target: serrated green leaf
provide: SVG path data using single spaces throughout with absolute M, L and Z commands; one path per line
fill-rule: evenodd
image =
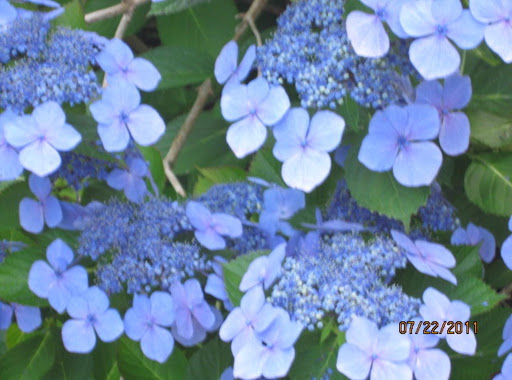
M 479 253 L 480 244 L 474 246 L 451 246 L 447 248 L 452 252 L 456 259 L 456 267 L 452 271 L 457 278 L 464 276 L 472 276 L 478 278 L 483 278 L 483 264 L 481 259 Z
M 357 132 L 360 129 L 359 124 L 359 106 L 350 96 L 346 96 L 343 100 L 343 104 L 339 108 L 341 116 L 344 118 L 347 127 Z
M 187 365 L 187 361 L 184 355 L 176 345 L 171 355 L 165 363 L 161 364 L 145 357 L 140 348 L 140 343 L 132 341 L 126 337 L 122 337 L 118 342 L 117 360 L 119 371 L 125 380 L 180 380 L 185 378 Z
M 281 178 L 281 166 L 280 162 L 276 160 L 273 156 L 271 151 L 267 149 L 260 149 L 256 154 L 252 160 L 249 169 L 248 176 L 260 178 L 283 187 L 286 187 L 286 185 Z
M 54 337 L 51 331 L 47 331 L 43 334 L 38 334 L 18 345 L 0 357 L 0 378 L 3 380 L 29 380 L 40 379 L 53 365 L 55 358 L 55 348 Z
M 198 379 L 205 380 L 219 380 L 220 376 L 227 367 L 232 366 L 233 362 L 233 356 L 230 349 L 230 345 L 221 341 L 217 336 L 203 346 L 195 353 L 191 356 L 188 365 L 186 377 L 186 380 L 194 380 Z
M 512 212 L 512 154 L 500 153 L 502 154 L 493 153 L 474 156 L 472 162 L 466 171 L 464 182 L 464 186 L 466 194 L 470 200 L 486 212 L 502 216 L 510 216 Z
M 24 181 L 19 181 L 12 184 L 0 192 L 0 225 L 3 229 L 7 229 L 8 227 L 17 228 L 19 227 L 19 204 L 24 197 L 33 197 L 28 187 L 28 184 Z
M 208 2 L 211 0 L 168 0 L 164 2 L 153 2 L 150 10 L 149 15 L 164 15 L 177 13 L 184 10 L 195 6 L 202 3 Z
M 84 13 L 83 8 L 79 1 L 80 0 L 73 0 L 64 5 L 65 10 L 63 14 L 58 17 L 54 20 L 55 25 L 69 27 L 73 29 L 86 29 L 87 27 L 84 18 Z
M 141 56 L 147 59 L 153 63 L 161 74 L 162 78 L 158 85 L 159 90 L 184 86 L 199 83 L 213 74 L 213 67 L 214 63 L 212 59 L 208 54 L 189 47 L 161 46 L 150 50 Z
M 223 273 L 227 292 L 230 300 L 234 306 L 239 306 L 243 293 L 239 289 L 240 283 L 251 262 L 258 257 L 269 254 L 268 249 L 263 251 L 256 251 L 240 256 L 234 260 L 227 263 L 223 264 Z
M 499 289 L 503 288 L 512 283 L 512 271 L 509 269 L 507 267 L 502 260 L 496 260 L 491 263 L 485 266 L 485 282 L 494 288 Z
M 401 186 L 394 177 L 391 171 L 380 173 L 369 170 L 357 160 L 357 150 L 351 149 L 346 159 L 345 170 L 345 178 L 351 194 L 359 205 L 387 216 L 393 218 L 400 220 L 408 228 L 411 216 L 416 213 L 421 206 L 425 205 L 430 191 L 429 187 L 418 187 L 414 188 Z
M 139 149 L 143 156 L 145 160 L 149 162 L 149 167 L 154 183 L 160 193 L 165 186 L 166 178 L 161 154 L 156 148 L 152 147 L 144 147 L 140 146 Z M 153 190 L 150 186 L 151 191 Z

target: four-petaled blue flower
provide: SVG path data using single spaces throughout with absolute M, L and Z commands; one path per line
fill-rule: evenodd
M 307 111 L 302 108 L 292 108 L 273 129 L 274 135 L 277 141 L 273 149 L 274 156 L 283 163 L 282 174 L 283 179 L 288 186 L 310 193 L 314 188 L 322 183 L 328 177 L 331 167 L 331 160 L 328 153 L 334 150 L 340 144 L 345 125 L 343 118 L 332 111 L 319 111 L 312 117 L 311 122 Z
M 375 113 L 370 122 L 368 135 L 364 138 L 358 155 L 359 161 L 371 170 L 380 172 L 387 171 L 393 168 L 393 173 L 398 182 L 405 186 L 414 187 L 430 185 L 435 178 L 442 164 L 442 154 L 438 146 L 429 140 L 436 138 L 439 132 L 440 124 L 436 109 L 428 105 L 410 105 L 406 107 L 400 107 L 393 105 Z
M 457 279 L 449 269 L 455 267 L 456 261 L 452 253 L 442 245 L 418 239 L 413 242 L 409 237 L 402 233 L 395 230 L 391 230 L 391 235 L 398 246 L 405 250 L 408 259 L 418 271 L 434 277 L 440 277 L 456 285 Z
M 482 242 L 479 251 L 480 257 L 484 262 L 489 263 L 495 258 L 496 243 L 495 238 L 491 232 L 483 227 L 477 226 L 472 223 L 469 223 L 466 229 L 459 227 L 453 232 L 451 239 L 451 245 L 477 245 Z
M 139 203 L 143 200 L 147 190 L 143 177 L 147 175 L 148 171 L 148 167 L 144 160 L 139 158 L 129 157 L 126 160 L 128 170 L 115 169 L 109 173 L 106 179 L 109 186 L 117 190 L 124 190 L 125 197 L 133 202 Z
M 439 142 L 442 149 L 448 154 L 454 156 L 464 153 L 469 148 L 470 128 L 469 120 L 463 112 L 451 112 L 466 107 L 470 100 L 472 94 L 471 81 L 469 77 L 456 74 L 445 79 L 444 88 L 438 81 L 430 81 L 422 82 L 416 89 L 416 103 L 421 104 L 429 104 L 436 107 L 440 116 L 441 124 L 439 134 Z
M 292 236 L 295 231 L 287 221 L 290 218 L 298 211 L 305 207 L 305 194 L 299 190 L 293 189 L 286 189 L 279 187 L 275 187 L 265 190 L 264 195 L 263 210 L 260 215 L 259 222 L 260 228 L 271 235 L 274 235 L 278 230 L 288 236 Z
M 410 380 L 412 376 L 412 371 L 405 361 L 409 356 L 411 343 L 408 337 L 399 333 L 396 323 L 390 324 L 379 329 L 375 323 L 363 317 L 355 316 L 352 321 L 346 333 L 346 343 L 341 346 L 338 352 L 336 368 L 351 380 L 365 379 L 370 375 L 372 380 Z
M 461 49 L 472 49 L 478 46 L 483 38 L 483 31 L 484 25 L 475 20 L 469 10 L 463 10 L 460 0 L 419 0 L 406 2 L 400 11 L 400 23 L 405 32 L 412 37 L 418 38 L 410 44 L 409 55 L 410 61 L 425 79 L 435 79 L 445 77 L 453 73 L 458 69 L 460 62 L 460 56 L 455 47 L 450 43 L 449 38 Z
M 145 356 L 160 363 L 165 362 L 172 352 L 174 345 L 174 340 L 170 331 L 163 327 L 170 327 L 174 321 L 174 310 L 172 297 L 168 292 L 156 291 L 149 297 L 145 295 L 134 295 L 133 306 L 127 310 L 124 319 L 124 323 L 126 334 L 132 339 L 136 341 L 140 341 L 141 349 Z
M 14 120 L 17 116 L 13 112 L 6 110 L 0 114 L 0 181 L 13 180 L 20 176 L 23 171 L 23 166 L 20 164 L 17 151 L 6 142 L 4 135 L 4 125 L 10 120 Z
M 123 322 L 117 310 L 109 308 L 109 301 L 107 295 L 97 287 L 93 286 L 77 297 L 72 297 L 68 304 L 67 309 L 68 314 L 73 318 L 66 321 L 62 328 L 62 337 L 64 346 L 69 352 L 78 353 L 88 353 L 92 351 L 96 343 L 96 332 L 102 341 L 107 342 L 112 342 L 121 336 L 124 330 Z
M 46 255 L 50 266 L 44 260 L 38 260 L 32 264 L 28 278 L 28 284 L 30 289 L 38 296 L 42 298 L 47 298 L 50 304 L 57 312 L 62 313 L 66 308 L 70 300 L 74 296 L 79 296 L 88 289 L 88 281 L 87 272 L 82 266 L 74 266 L 68 269 L 73 260 L 74 255 L 71 249 L 65 242 L 60 239 L 56 239 L 48 246 Z
M 165 124 L 156 110 L 149 106 L 144 104 L 140 104 L 140 95 L 136 88 L 132 84 L 122 81 L 106 88 L 103 93 L 102 99 L 90 105 L 90 110 L 95 120 L 99 123 L 98 128 L 98 132 L 104 147 L 107 152 L 116 152 L 123 151 L 128 145 L 130 141 L 130 135 L 139 145 L 147 146 L 155 143 L 162 136 L 165 131 Z
M 464 323 L 468 321 L 470 317 L 470 306 L 460 300 L 450 301 L 446 295 L 431 287 L 424 290 L 423 297 L 424 304 L 420 308 L 420 314 L 424 321 L 437 321 L 440 325 L 446 321 L 460 321 Z M 463 334 L 447 334 L 447 328 L 443 332 L 437 335 L 440 338 L 446 338 L 447 344 L 456 352 L 467 355 L 474 355 L 476 351 L 476 340 L 474 332 L 470 329 Z
M 41 177 L 47 176 L 57 170 L 61 164 L 61 158 L 58 151 L 67 151 L 71 150 L 81 142 L 81 135 L 70 125 L 65 122 L 66 115 L 61 108 L 58 103 L 51 101 L 41 104 L 35 108 L 30 116 L 26 115 L 7 121 L 4 127 L 4 135 L 7 142 L 12 146 L 21 149 L 19 153 L 19 160 L 22 166 L 26 169 Z
M 227 132 L 227 143 L 238 158 L 242 158 L 254 152 L 260 148 L 266 140 L 267 132 L 266 126 L 270 126 L 275 124 L 283 117 L 290 106 L 290 101 L 283 87 L 279 86 L 270 86 L 266 80 L 259 76 L 248 84 L 232 85 L 224 89 L 221 99 L 221 109 L 223 117 L 228 121 L 232 122 L 237 121 L 230 126 Z
M 106 72 L 109 85 L 114 85 L 121 81 L 125 81 L 134 85 L 144 91 L 151 91 L 155 89 L 161 79 L 161 75 L 153 64 L 149 61 L 143 58 L 135 58 L 129 46 L 121 40 L 113 38 L 96 57 L 96 59 L 101 68 Z
M 402 28 L 399 21 L 399 15 L 402 5 L 408 0 L 361 0 L 361 2 L 376 12 L 372 15 L 359 11 L 353 11 L 347 16 L 346 25 L 348 37 L 356 53 L 360 56 L 375 58 L 382 57 L 388 52 L 390 44 L 388 36 L 382 22 L 386 22 L 394 33 L 400 38 L 404 38 L 408 36 Z
M 286 243 L 281 243 L 267 256 L 261 256 L 253 260 L 249 266 L 240 283 L 239 288 L 242 292 L 244 292 L 255 286 L 262 285 L 265 289 L 269 289 L 281 272 L 281 264 L 284 259 L 286 252 Z
M 15 303 L 7 304 L 0 302 L 0 330 L 4 330 L 8 329 L 12 321 L 13 312 L 15 315 L 17 324 L 20 330 L 25 333 L 29 333 L 41 326 L 42 322 L 40 309 L 36 307 L 20 305 Z
M 59 201 L 55 197 L 51 195 L 51 183 L 48 177 L 41 178 L 34 174 L 29 175 L 29 186 L 31 190 L 38 199 L 38 201 L 28 198 L 23 198 L 19 206 L 19 217 L 22 228 L 31 233 L 39 233 L 43 230 L 45 221 L 49 228 L 57 227 L 62 219 L 62 210 Z
M 224 239 L 221 235 L 235 238 L 242 235 L 242 225 L 239 219 L 230 215 L 222 213 L 211 213 L 208 209 L 198 202 L 191 201 L 187 203 L 186 214 L 195 231 L 195 237 L 203 246 L 211 250 L 217 250 L 226 248 L 226 243 Z
M 256 49 L 254 45 L 251 45 L 247 50 L 239 66 L 238 63 L 238 44 L 234 41 L 229 41 L 222 49 L 215 62 L 214 73 L 217 80 L 220 84 L 226 83 L 226 86 L 233 84 L 239 83 L 245 79 L 248 75 L 256 57 Z

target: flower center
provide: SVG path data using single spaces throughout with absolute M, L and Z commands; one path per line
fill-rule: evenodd
M 447 26 L 445 25 L 437 25 L 436 30 L 437 34 L 440 36 L 445 36 L 447 32 Z
M 96 322 L 96 318 L 94 314 L 89 314 L 86 319 L 86 321 L 90 323 L 90 324 L 94 324 Z
M 121 122 L 125 124 L 128 123 L 129 117 L 129 115 L 125 112 L 124 111 L 122 112 L 121 113 L 119 117 Z
M 406 137 L 402 135 L 403 136 L 399 136 L 398 139 L 397 144 L 398 142 L 399 148 L 401 148 L 402 149 L 407 147 L 409 144 L 409 142 Z
M 375 13 L 378 18 L 382 21 L 385 21 L 387 18 L 387 13 L 385 8 L 378 8 Z

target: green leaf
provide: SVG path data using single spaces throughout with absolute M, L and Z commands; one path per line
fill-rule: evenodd
M 164 89 L 199 83 L 213 74 L 213 67 L 214 63 L 212 59 L 208 54 L 189 47 L 161 46 L 149 51 L 141 56 L 152 62 L 159 71 L 162 77 L 157 89 Z
M 170 15 L 157 17 L 157 25 L 161 41 L 164 45 L 179 46 L 190 48 L 194 48 L 208 54 L 213 58 L 217 57 L 221 49 L 227 42 L 233 38 L 234 31 L 238 22 L 235 17 L 238 12 L 232 0 L 213 0 L 210 2 L 201 4 L 178 13 Z
M 260 178 L 283 187 L 286 187 L 286 185 L 281 178 L 281 163 L 274 158 L 270 150 L 265 148 L 259 150 L 256 154 L 251 162 L 249 171 L 248 176 Z
M 194 189 L 194 195 L 199 195 L 205 192 L 212 186 L 216 184 L 225 183 L 229 183 L 241 181 L 245 180 L 246 176 L 244 170 L 238 167 L 217 167 L 215 168 L 198 168 L 199 173 L 200 171 L 201 176 L 196 183 Z
M 233 364 L 233 356 L 230 349 L 230 345 L 221 341 L 217 336 L 203 346 L 195 353 L 190 358 L 187 369 L 186 380 L 195 380 L 199 379 L 204 380 L 218 380 L 225 369 Z
M 456 259 L 456 266 L 452 271 L 457 278 L 464 276 L 472 276 L 476 278 L 483 278 L 483 264 L 479 254 L 479 249 L 481 244 L 479 244 L 475 246 L 466 246 L 462 245 L 458 246 L 449 246 L 448 249 L 452 252 Z
M 36 296 L 28 287 L 28 276 L 31 266 L 36 260 L 45 259 L 45 248 L 38 249 L 26 249 L 8 255 L 0 267 L 0 297 L 3 301 L 14 302 L 25 305 L 36 306 L 44 306 L 48 305 L 47 301 Z
M 65 10 L 63 14 L 56 18 L 54 22 L 56 25 L 69 27 L 73 29 L 86 29 L 87 27 L 84 18 L 84 12 L 82 6 L 78 0 L 73 0 L 64 5 Z
M 0 191 L 0 225 L 3 229 L 8 227 L 19 228 L 19 204 L 24 197 L 32 197 L 31 193 L 26 182 L 24 180 L 19 182 L 13 182 L 6 188 Z
M 357 132 L 360 129 L 359 124 L 359 105 L 349 96 L 345 96 L 343 100 L 343 104 L 341 105 L 339 110 L 341 115 L 344 119 L 347 127 Z
M 227 292 L 230 300 L 234 306 L 239 306 L 243 293 L 239 289 L 240 282 L 251 262 L 258 257 L 269 254 L 268 249 L 263 251 L 256 251 L 240 256 L 234 260 L 227 263 L 223 264 L 223 272 Z
M 483 210 L 487 212 L 502 216 L 510 216 L 512 213 L 512 183 L 511 179 L 512 173 L 512 154 L 500 153 L 502 154 L 490 153 L 472 157 L 473 161 L 467 169 L 464 180 L 464 187 L 469 200 L 476 204 Z
M 5 354 L 0 357 L 0 378 L 3 380 L 29 380 L 40 379 L 53 365 L 55 358 L 55 346 L 54 337 L 50 331 L 46 331 L 46 333 L 35 336 L 16 346 Z
M 485 266 L 485 282 L 494 288 L 499 289 L 503 288 L 512 283 L 512 271 L 508 269 L 502 260 L 494 260 L 493 262 Z
M 152 147 L 144 147 L 140 146 L 139 149 L 143 156 L 144 156 L 145 160 L 149 162 L 149 168 L 155 184 L 158 190 L 161 192 L 165 186 L 166 178 L 161 154 L 156 148 Z
M 202 3 L 210 1 L 211 0 L 168 0 L 164 2 L 153 2 L 150 10 L 149 15 L 163 15 L 176 13 L 195 6 Z
M 165 363 L 161 364 L 145 357 L 140 348 L 140 343 L 133 341 L 126 337 L 122 337 L 118 342 L 117 360 L 119 371 L 125 380 L 180 380 L 185 378 L 186 369 L 187 365 L 187 361 L 183 353 L 175 346 L 171 355 Z
M 98 380 L 93 375 L 93 370 L 94 364 L 92 355 L 74 354 L 68 352 L 62 347 L 57 357 L 53 367 L 50 372 L 47 373 L 43 380 Z
M 111 343 L 106 343 L 98 341 L 96 346 L 92 354 L 94 358 L 94 368 L 93 368 L 95 380 L 119 380 L 121 377 L 117 364 L 116 360 L 116 356 L 117 342 Z M 111 307 L 115 307 L 111 303 Z
M 371 210 L 399 220 L 408 228 L 411 216 L 416 213 L 421 206 L 425 205 L 430 191 L 429 187 L 420 187 L 412 188 L 403 186 L 396 181 L 391 171 L 380 173 L 369 170 L 357 160 L 357 151 L 351 148 L 346 159 L 345 172 L 345 178 L 351 194 L 360 206 L 365 207 Z

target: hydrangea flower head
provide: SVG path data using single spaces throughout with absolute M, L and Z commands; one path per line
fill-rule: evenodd
M 98 132 L 104 147 L 107 152 L 117 152 L 126 149 L 130 141 L 130 135 L 139 145 L 147 146 L 155 143 L 163 134 L 165 130 L 165 123 L 155 109 L 145 104 L 140 104 L 140 95 L 136 88 L 128 82 L 121 81 L 115 83 L 104 90 L 101 100 L 97 101 L 90 106 L 90 110 L 95 120 L 99 123 L 98 128 Z
M 512 235 L 509 235 L 503 243 L 501 247 L 501 255 L 504 262 L 507 267 L 512 270 Z M 508 223 L 508 227 L 511 232 L 512 230 L 512 216 L 511 216 Z
M 501 369 L 501 373 L 494 377 L 493 380 L 512 380 L 512 354 L 509 354 L 506 358 L 503 364 Z
M 261 376 L 268 379 L 282 378 L 286 376 L 295 357 L 294 344 L 301 334 L 303 327 L 299 322 L 291 321 L 288 314 L 284 309 L 276 308 L 275 317 L 271 325 L 265 330 L 258 334 L 258 339 L 252 342 L 245 344 L 235 355 L 233 373 L 236 378 L 255 379 Z
M 247 50 L 239 66 L 238 63 L 238 44 L 234 41 L 229 41 L 222 49 L 215 62 L 214 74 L 218 82 L 222 84 L 226 83 L 226 86 L 232 83 L 239 83 L 245 79 L 249 73 L 256 57 L 256 49 L 254 45 L 251 45 Z
M 62 313 L 65 309 L 73 296 L 79 296 L 88 289 L 88 281 L 87 272 L 82 266 L 75 266 L 68 268 L 73 260 L 73 253 L 71 249 L 65 242 L 60 239 L 56 239 L 48 246 L 46 255 L 50 265 L 46 262 L 42 260 L 38 260 L 32 264 L 29 274 L 28 281 L 29 288 L 38 296 L 42 298 L 47 298 L 50 304 L 57 312 Z
M 239 219 L 230 215 L 222 213 L 212 213 L 205 207 L 198 202 L 190 201 L 187 205 L 186 214 L 195 230 L 195 237 L 202 245 L 211 250 L 217 250 L 226 248 L 226 243 L 224 239 L 221 235 L 228 236 L 234 238 L 242 235 L 242 225 Z
M 59 201 L 55 197 L 51 195 L 51 185 L 50 180 L 46 177 L 42 178 L 32 173 L 29 177 L 29 186 L 31 190 L 38 199 L 37 201 L 29 198 L 23 198 L 19 206 L 19 212 L 20 224 L 26 231 L 34 233 L 39 233 L 43 230 L 45 221 L 50 228 L 56 227 L 62 221 L 62 210 Z
M 337 363 L 337 369 L 350 379 L 366 379 L 371 372 L 371 380 L 385 380 L 389 379 L 402 380 L 410 380 L 412 376 L 411 368 L 404 362 L 409 357 L 411 343 L 408 337 L 399 333 L 395 323 L 385 326 L 379 330 L 376 324 L 366 318 L 355 316 L 352 321 L 346 333 L 346 343 L 341 346 L 338 352 Z
M 405 32 L 411 36 L 417 38 L 410 46 L 409 55 L 411 62 L 425 79 L 435 79 L 445 77 L 453 73 L 458 69 L 460 62 L 460 55 L 450 41 L 451 39 L 460 49 L 472 49 L 479 45 L 483 38 L 483 31 L 484 25 L 475 20 L 469 10 L 463 10 L 460 0 L 421 0 L 404 3 L 400 13 L 400 23 Z
M 149 297 L 145 295 L 134 295 L 133 306 L 125 312 L 124 323 L 126 334 L 132 339 L 136 341 L 140 341 L 142 351 L 147 357 L 160 363 L 164 363 L 172 352 L 174 345 L 174 340 L 171 333 L 163 327 L 170 327 L 174 321 L 174 315 L 173 300 L 169 293 L 160 291 L 156 291 Z
M 108 75 L 107 79 L 110 85 L 112 85 L 119 81 L 125 81 L 131 83 L 143 91 L 151 91 L 155 89 L 161 79 L 161 75 L 153 64 L 145 58 L 135 58 L 129 46 L 120 39 L 114 38 L 107 44 L 101 52 L 97 55 L 96 60 L 100 66 Z
M 30 116 L 21 116 L 12 121 L 8 121 L 4 128 L 4 135 L 7 142 L 12 146 L 21 149 L 19 155 L 19 160 L 22 166 L 28 170 L 41 177 L 51 174 L 58 169 L 61 163 L 61 158 L 58 151 L 69 151 L 81 142 L 81 135 L 70 125 L 65 122 L 65 114 L 57 102 L 50 101 L 42 104 L 35 108 Z
M 272 235 L 276 233 L 278 230 L 291 237 L 294 233 L 294 228 L 286 221 L 291 218 L 295 213 L 305 207 L 305 194 L 299 190 L 293 189 L 287 189 L 279 187 L 273 187 L 268 189 L 264 193 L 263 210 L 260 215 L 259 221 L 259 225 L 261 229 Z
M 67 309 L 68 314 L 73 318 L 66 321 L 62 327 L 62 337 L 65 348 L 70 352 L 77 353 L 88 353 L 92 351 L 96 343 L 96 332 L 102 341 L 107 342 L 112 342 L 121 336 L 124 330 L 123 322 L 117 310 L 109 308 L 109 301 L 107 295 L 97 287 L 88 288 L 81 296 L 71 298 L 68 304 Z
M 405 186 L 414 187 L 426 185 L 430 185 L 435 178 L 442 164 L 442 154 L 439 148 L 430 140 L 436 138 L 439 132 L 440 124 L 436 109 L 428 105 L 410 105 L 406 107 L 400 107 L 393 105 L 376 112 L 370 122 L 368 135 L 364 138 L 358 155 L 359 161 L 371 170 L 381 172 L 393 169 L 393 173 L 398 182 Z
M 507 63 L 512 63 L 512 28 L 510 21 L 512 14 L 512 2 L 505 0 L 470 0 L 469 3 L 470 10 L 474 18 L 480 22 L 487 24 L 484 31 L 484 35 L 487 45 Z
M 405 250 L 408 259 L 418 271 L 434 277 L 440 277 L 456 285 L 457 281 L 456 277 L 450 272 L 449 268 L 455 267 L 456 261 L 452 253 L 442 245 L 425 241 L 420 239 L 413 241 L 404 234 L 395 230 L 391 230 L 391 235 L 398 246 Z
M 265 289 L 269 289 L 270 287 L 280 274 L 281 268 L 281 264 L 284 259 L 286 252 L 286 243 L 281 243 L 267 256 L 261 256 L 253 260 L 249 266 L 240 283 L 239 288 L 242 292 L 244 292 L 255 286 L 262 285 Z
M 421 83 L 416 89 L 416 103 L 422 104 L 429 104 L 433 106 L 438 110 L 441 120 L 441 124 L 439 134 L 439 140 L 441 148 L 448 154 L 454 156 L 464 153 L 469 148 L 470 126 L 467 116 L 463 113 L 454 111 L 467 107 L 472 94 L 471 81 L 468 76 L 462 76 L 457 73 L 446 78 L 443 87 L 436 81 L 426 81 Z
M 484 262 L 489 263 L 495 258 L 496 243 L 493 234 L 488 230 L 482 227 L 474 225 L 473 223 L 469 223 L 466 229 L 459 227 L 453 232 L 451 239 L 451 245 L 475 245 L 482 244 L 479 250 L 480 257 Z
M 266 126 L 270 126 L 276 123 L 283 117 L 290 106 L 290 101 L 283 87 L 269 85 L 267 81 L 261 77 L 255 79 L 246 85 L 244 84 L 229 86 L 224 90 L 221 99 L 221 109 L 223 117 L 228 121 L 235 123 L 230 126 L 227 132 L 227 143 L 238 158 L 242 158 L 249 154 L 254 152 L 260 148 L 266 139 L 267 133 Z
M 139 158 L 129 157 L 126 159 L 128 170 L 115 169 L 107 175 L 106 180 L 109 186 L 117 190 L 123 190 L 127 199 L 134 202 L 139 203 L 142 201 L 147 191 L 146 185 L 143 178 L 148 172 L 148 167 L 144 160 Z
M 8 329 L 12 321 L 13 312 L 16 317 L 17 324 L 20 330 L 25 333 L 29 333 L 41 326 L 42 322 L 40 309 L 36 307 L 20 305 L 15 303 L 7 304 L 0 302 L 0 330 L 4 330 Z
M 356 53 L 361 56 L 373 58 L 383 57 L 388 52 L 390 44 L 388 36 L 382 23 L 386 21 L 394 33 L 399 37 L 404 38 L 408 36 L 402 28 L 399 21 L 399 15 L 402 5 L 408 0 L 361 0 L 361 2 L 376 12 L 372 15 L 359 11 L 352 11 L 347 17 L 346 24 L 348 37 Z
M 276 143 L 273 149 L 274 156 L 283 163 L 282 174 L 285 183 L 289 186 L 306 192 L 310 192 L 328 177 L 331 167 L 331 160 L 328 153 L 334 150 L 340 144 L 345 125 L 343 118 L 332 111 L 319 111 L 312 117 L 311 122 L 307 111 L 302 108 L 292 108 L 273 129 Z
M 4 134 L 4 126 L 9 120 L 13 120 L 16 116 L 13 112 L 6 110 L 0 114 L 0 181 L 11 180 L 16 179 L 23 171 L 23 166 L 20 164 L 17 151 L 6 142 Z
M 427 321 L 438 321 L 440 325 L 445 321 L 460 321 L 463 323 L 469 320 L 470 316 L 470 307 L 462 301 L 450 301 L 446 295 L 431 287 L 424 290 L 423 297 L 424 304 L 420 308 L 420 313 L 423 319 Z M 469 333 L 459 334 L 447 334 L 446 328 L 443 333 L 438 335 L 439 338 L 445 338 L 450 348 L 459 353 L 467 355 L 474 355 L 476 351 L 476 339 L 473 330 L 469 328 Z

